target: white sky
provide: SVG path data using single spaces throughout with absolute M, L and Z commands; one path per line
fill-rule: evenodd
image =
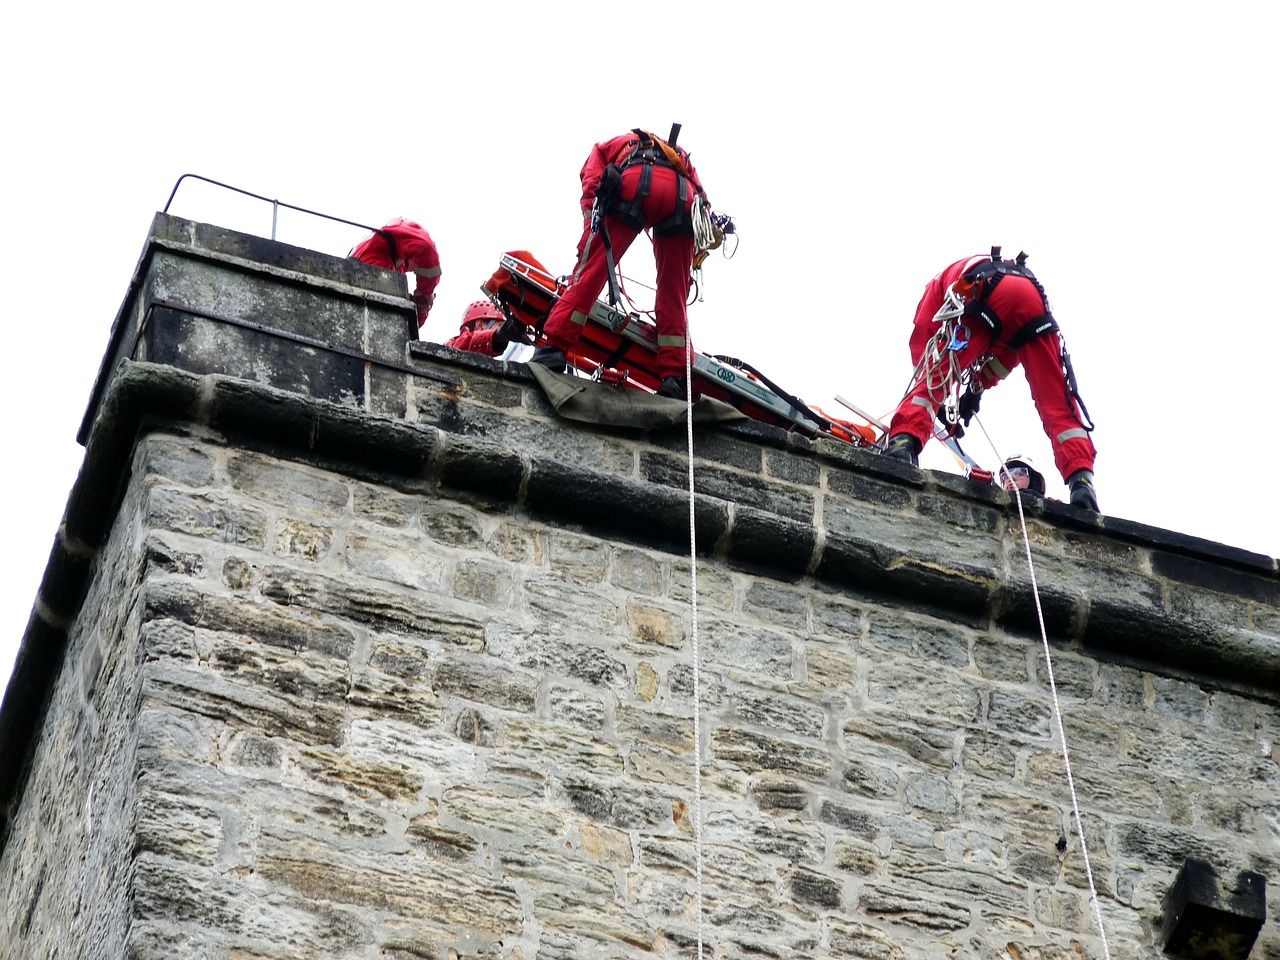
M 1268 486 L 1276 454 L 1262 443 L 1275 418 L 1273 281 L 1280 252 L 1274 142 L 1280 75 L 1275 6 L 1261 3 L 1130 4 L 833 3 L 547 4 L 216 4 L 22 5 L 9 14 L 0 56 L 6 169 L 1 190 L 8 372 L 0 380 L 0 482 L 7 511 L 0 561 L 0 678 L 9 674 L 83 450 L 74 440 L 114 319 L 153 217 L 182 173 L 194 173 L 364 224 L 404 215 L 426 225 L 440 247 L 444 277 L 423 339 L 446 340 L 505 249 L 528 248 L 558 274 L 570 270 L 579 228 L 577 173 L 592 143 L 639 124 L 662 133 L 676 120 L 715 207 L 736 217 L 742 240 L 735 259 L 708 261 L 704 301 L 691 308 L 691 331 L 700 350 L 741 357 L 805 401 L 838 414 L 835 394 L 887 415 L 907 385 L 910 319 L 926 280 L 951 261 L 1002 243 L 1008 256 L 1025 248 L 1062 325 L 1096 429 L 1098 491 L 1103 512 L 1272 555 L 1280 551 L 1280 524 Z M 1051 496 L 1066 498 L 1020 371 L 984 400 L 981 418 L 1002 454 L 1028 454 L 1048 475 Z M 170 212 L 269 236 L 270 208 L 187 181 Z M 278 239 L 344 256 L 363 235 L 282 212 Z M 628 276 L 652 275 L 648 244 L 640 239 L 623 263 Z M 931 443 L 923 465 L 957 470 L 947 451 Z M 988 467 L 996 458 L 976 430 L 965 446 Z

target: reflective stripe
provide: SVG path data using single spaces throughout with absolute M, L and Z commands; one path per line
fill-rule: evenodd
M 570 315 L 570 320 L 574 323 L 580 326 L 584 326 L 587 321 L 587 316 L 577 310 L 573 310 Z
M 986 365 L 995 375 L 999 379 L 1003 380 L 1009 376 L 1010 372 L 998 359 L 993 356 L 988 361 Z
M 923 397 L 915 397 L 912 401 L 913 404 L 921 406 L 927 409 L 932 417 L 936 415 L 936 406 Z
M 1057 437 L 1057 442 L 1061 443 L 1067 440 L 1076 438 L 1083 439 L 1088 439 L 1088 431 L 1080 428 L 1075 428 L 1060 433 Z
M 414 267 L 413 271 L 416 276 L 429 279 L 440 276 L 441 272 L 441 268 L 438 266 L 428 268 Z
M 684 336 L 659 335 L 657 339 L 657 343 L 659 347 L 670 347 L 683 348 L 686 342 Z

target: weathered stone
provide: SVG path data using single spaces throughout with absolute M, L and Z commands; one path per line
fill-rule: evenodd
M 193 578 L 198 578 L 202 575 L 206 559 L 199 553 L 175 549 L 158 537 L 151 537 L 146 544 L 145 563 L 157 573 L 170 573 Z
M 615 722 L 618 734 L 623 737 L 637 739 L 660 745 L 679 753 L 690 753 L 693 748 L 693 729 L 691 721 L 683 717 L 656 714 L 652 712 L 622 708 L 617 711 Z
M 165 488 L 156 488 L 151 491 L 148 506 L 149 520 L 159 528 L 206 539 L 261 550 L 265 544 L 267 533 L 267 518 L 265 512 L 255 507 L 247 506 L 222 495 L 198 495 Z
M 748 772 L 768 770 L 816 780 L 824 779 L 831 773 L 831 760 L 826 750 L 816 746 L 805 746 L 781 739 L 755 734 L 737 728 L 721 727 L 712 731 L 712 754 L 716 760 L 731 764 Z
M 320 783 L 339 787 L 357 797 L 367 799 L 379 796 L 392 801 L 412 802 L 422 788 L 422 778 L 413 775 L 404 765 L 372 762 L 326 750 L 312 748 L 299 751 L 300 766 L 310 778 Z
M 344 563 L 350 571 L 360 577 L 385 581 L 417 589 L 439 591 L 445 575 L 445 565 L 442 560 L 422 548 L 420 542 L 409 537 L 395 538 L 390 535 L 370 536 L 352 533 L 345 538 Z
M 478 789 L 466 787 L 456 787 L 443 791 L 441 809 L 448 823 L 458 822 L 465 827 L 528 837 L 558 836 L 566 825 L 563 813 L 548 807 L 541 795 L 507 786 L 494 789 Z
M 647 553 L 614 545 L 611 554 L 611 567 L 610 580 L 614 585 L 631 592 L 647 596 L 660 596 L 663 592 L 665 581 L 665 568 L 663 563 Z
M 677 649 L 683 646 L 685 639 L 685 632 L 669 611 L 656 607 L 631 603 L 627 608 L 626 614 L 628 633 L 633 640 L 640 643 L 658 645 Z
M 177 482 L 188 487 L 206 487 L 213 483 L 215 476 L 216 460 L 199 441 L 156 433 L 149 436 L 139 447 L 138 460 L 135 471 L 139 476 L 150 474 Z
M 870 876 L 880 872 L 884 865 L 884 858 L 874 846 L 860 841 L 846 840 L 835 844 L 834 861 L 836 869 L 859 876 Z
M 936 891 L 896 885 L 868 884 L 863 889 L 858 901 L 858 909 L 869 916 L 883 918 L 893 924 L 928 932 L 945 932 L 963 929 L 970 924 L 971 911 L 958 902 L 938 898 Z
M 432 687 L 438 695 L 451 695 L 503 708 L 527 713 L 532 711 L 536 703 L 539 679 L 536 675 L 518 673 L 496 663 L 479 660 L 456 659 L 441 662 L 431 676 Z
M 326 613 L 381 631 L 418 636 L 423 639 L 475 651 L 484 649 L 484 627 L 479 621 L 400 593 L 314 576 L 304 576 L 288 568 L 271 567 L 263 570 L 260 588 L 264 596 L 285 607 L 294 606 Z
M 599 696 L 573 688 L 556 686 L 549 691 L 547 700 L 552 718 L 573 723 L 587 730 L 601 731 L 605 723 L 606 713 L 604 704 Z
M 536 769 L 545 769 L 548 757 L 555 757 L 555 767 L 570 771 L 582 771 L 594 773 L 622 773 L 623 759 L 613 745 L 579 733 L 527 720 L 517 720 L 505 725 L 495 738 L 495 746 L 510 753 L 512 760 L 521 760 Z
M 832 923 L 829 934 L 830 950 L 834 957 L 852 957 L 861 960 L 900 960 L 905 955 L 902 949 L 888 933 L 866 924 L 843 922 Z
M 323 559 L 329 554 L 334 532 L 332 527 L 313 524 L 300 520 L 286 517 L 277 522 L 274 552 L 281 557 L 291 557 L 313 562 Z
M 646 703 L 651 702 L 657 694 L 659 686 L 659 677 L 650 664 L 641 661 L 636 668 L 636 684 L 635 688 L 637 696 Z
M 747 725 L 765 727 L 811 739 L 821 739 L 826 731 L 827 713 L 801 697 L 773 696 L 746 686 L 736 690 L 730 715 L 739 722 Z
M 843 897 L 843 885 L 839 880 L 806 870 L 796 870 L 791 874 L 789 881 L 791 896 L 798 903 L 826 910 L 836 910 L 841 906 Z
M 304 842 L 279 842 L 265 838 L 256 871 L 260 876 L 289 888 L 303 898 L 352 905 L 435 922 L 459 930 L 471 930 L 483 936 L 499 938 L 517 931 L 518 899 L 511 887 L 437 861 L 423 862 L 407 856 L 377 857 L 371 854 L 344 853 Z
M 255 499 L 291 509 L 328 515 L 344 513 L 350 500 L 350 491 L 347 485 L 306 467 L 250 453 L 232 453 L 228 458 L 226 467 L 229 480 L 236 490 Z

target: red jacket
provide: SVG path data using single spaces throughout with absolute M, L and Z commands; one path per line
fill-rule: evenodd
M 582 189 L 581 207 L 584 217 L 589 216 L 593 205 L 599 180 L 605 168 L 612 163 L 620 163 L 627 158 L 640 140 L 632 130 L 628 132 L 594 145 L 580 173 Z M 686 166 L 688 178 L 694 185 L 696 190 L 704 193 L 701 183 L 687 153 L 682 148 L 674 147 Z
M 423 326 L 434 299 L 434 293 L 440 279 L 441 272 L 438 251 L 428 232 L 417 223 L 399 218 L 387 224 L 380 232 L 376 232 L 353 250 L 351 256 L 373 266 L 405 273 L 413 272 L 415 279 L 415 288 L 412 297 L 416 307 L 419 327 Z M 395 247 L 393 256 L 383 232 L 391 236 Z
M 502 326 L 502 320 L 489 320 L 487 321 L 474 321 L 461 327 L 460 332 L 446 343 L 447 346 L 478 353 L 491 357 L 497 356 L 505 350 L 505 346 L 501 349 L 496 348 L 493 342 L 494 337 Z

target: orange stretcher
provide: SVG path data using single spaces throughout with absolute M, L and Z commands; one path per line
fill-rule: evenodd
M 833 418 L 810 407 L 778 387 L 751 366 L 735 358 L 713 356 L 695 351 L 691 364 L 694 392 L 728 403 L 752 419 L 811 436 L 839 440 L 863 447 L 876 447 L 878 436 L 874 427 Z M 567 354 L 569 362 L 576 369 L 602 381 L 655 392 L 661 381 L 657 374 L 657 333 L 655 325 L 633 313 L 625 313 L 598 300 L 593 306 L 575 349 Z M 504 253 L 500 266 L 482 288 L 504 314 L 531 332 L 531 342 L 540 343 L 542 325 L 565 288 L 537 259 L 526 251 Z

